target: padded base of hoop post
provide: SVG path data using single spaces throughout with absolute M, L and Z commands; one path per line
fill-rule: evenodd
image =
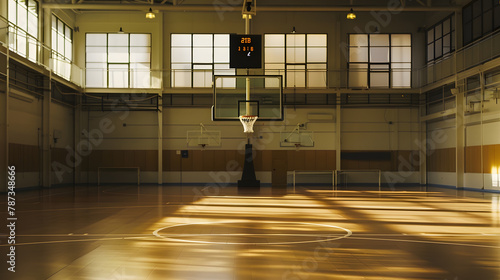
M 242 176 L 241 180 L 238 181 L 238 191 L 260 190 L 260 181 L 256 179 L 252 153 L 253 153 L 252 148 L 252 144 L 245 144 L 245 158 Z

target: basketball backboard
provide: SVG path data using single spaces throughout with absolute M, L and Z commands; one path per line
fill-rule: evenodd
M 313 131 L 301 130 L 301 124 L 297 124 L 297 126 L 291 131 L 284 131 L 280 133 L 280 147 L 314 147 Z
M 187 131 L 187 147 L 198 147 L 205 148 L 206 146 L 213 147 L 221 147 L 221 131 L 212 131 L 205 128 L 203 124 L 200 124 L 200 130 L 195 130 Z
M 212 109 L 212 119 L 215 121 L 230 120 L 239 121 L 239 115 L 257 115 L 259 121 L 264 121 L 283 120 L 284 116 L 282 90 L 282 76 L 278 75 L 216 75 L 214 78 L 214 101 Z M 250 95 L 248 99 L 246 95 L 247 83 L 249 83 Z M 245 112 L 248 107 L 252 112 Z

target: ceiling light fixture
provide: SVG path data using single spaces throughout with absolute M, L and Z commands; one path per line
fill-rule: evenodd
M 155 14 L 153 12 L 151 7 L 148 12 L 146 14 L 146 18 L 149 19 L 153 19 L 155 18 Z
M 346 17 L 348 19 L 352 19 L 350 20 L 356 19 L 356 14 L 354 13 L 352 8 L 351 8 L 349 13 L 348 13 Z

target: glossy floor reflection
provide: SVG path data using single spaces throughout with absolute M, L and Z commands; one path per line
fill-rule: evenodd
M 278 193 L 263 187 L 259 193 L 240 195 L 234 187 L 105 186 L 101 187 L 81 187 L 17 192 L 16 273 L 8 272 L 6 263 L 2 264 L 0 279 L 200 279 L 389 279 L 461 279 L 500 279 L 500 202 L 498 194 L 479 193 L 426 188 L 401 188 L 379 192 L 374 188 L 353 188 L 336 191 L 312 187 L 298 189 L 296 193 Z M 3 255 L 7 255 L 6 230 L 3 225 L 0 248 Z M 6 196 L 1 194 L 3 218 L 6 222 Z

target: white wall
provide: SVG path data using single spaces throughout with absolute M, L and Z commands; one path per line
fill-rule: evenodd
M 225 150 L 244 149 L 244 145 L 247 141 L 247 137 L 243 132 L 243 127 L 239 120 L 233 121 L 211 121 L 210 112 L 210 108 L 165 108 L 163 112 L 164 119 L 163 121 L 164 127 L 163 146 L 165 150 L 192 149 L 197 149 L 192 147 L 187 147 L 187 131 L 199 131 L 201 122 L 208 131 L 220 131 L 222 140 L 220 147 L 205 147 L 208 149 L 220 149 Z M 335 117 L 335 109 L 331 108 L 326 108 L 322 109 L 285 109 L 285 121 L 275 121 L 271 122 L 258 120 L 254 126 L 254 131 L 252 143 L 256 149 L 263 150 L 296 149 L 295 147 L 291 148 L 280 147 L 280 132 L 292 132 L 298 123 L 306 123 L 305 130 L 313 132 L 314 145 L 314 149 L 321 150 L 335 150 L 335 124 L 333 119 L 329 122 L 317 122 L 308 120 L 308 114 L 313 113 L 329 114 Z M 308 147 L 303 147 L 303 149 L 313 149 Z
M 98 129 L 103 135 L 102 140 L 93 148 L 97 150 L 157 150 L 158 125 L 157 112 L 145 112 L 123 111 L 110 112 L 90 111 L 82 115 L 87 118 L 84 122 L 82 129 L 90 133 Z M 106 129 L 101 129 L 104 122 Z
M 419 126 L 418 109 L 396 108 L 348 108 L 342 110 L 341 114 L 342 126 L 342 134 L 341 138 L 342 150 L 383 150 L 387 151 L 402 150 L 418 150 L 415 140 L 419 139 Z

